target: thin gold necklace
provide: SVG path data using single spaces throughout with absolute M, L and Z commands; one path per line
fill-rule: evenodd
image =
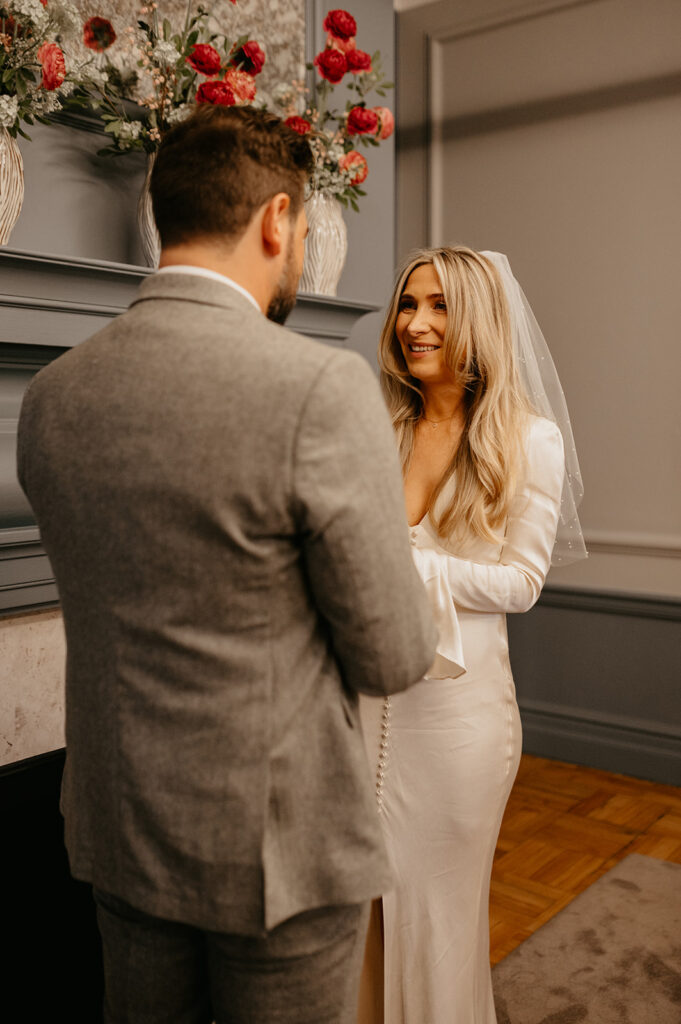
M 456 412 L 451 415 L 451 416 L 444 419 L 435 421 L 425 416 L 425 413 L 422 418 L 427 422 L 433 425 L 437 425 L 445 422 L 450 421 L 456 416 Z

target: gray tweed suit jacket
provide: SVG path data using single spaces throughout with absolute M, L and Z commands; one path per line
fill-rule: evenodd
M 67 637 L 66 767 L 61 797 L 72 873 L 149 913 L 213 930 L 254 936 L 311 907 L 360 902 L 391 886 L 357 713 L 357 692 L 383 696 L 410 686 L 429 668 L 437 641 L 424 590 L 412 564 L 393 434 L 374 376 L 361 357 L 305 339 L 266 320 L 243 295 L 220 282 L 176 272 L 146 279 L 128 312 L 41 371 L 26 393 L 19 426 L 19 477 L 36 515 L 59 586 Z

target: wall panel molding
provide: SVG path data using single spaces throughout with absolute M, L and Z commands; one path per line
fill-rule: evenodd
M 527 752 L 681 786 L 681 719 L 678 702 L 678 683 L 681 676 L 681 599 L 546 585 L 535 608 L 523 615 L 513 615 L 508 618 L 510 649 L 524 733 L 524 748 Z
M 538 702 L 519 700 L 525 751 L 532 754 L 584 765 L 673 785 L 681 785 L 681 734 L 636 727 L 629 724 L 622 724 L 610 718 L 584 714 L 572 714 L 559 707 L 542 704 Z
M 468 36 L 492 31 L 503 26 L 550 15 L 559 11 L 588 4 L 602 2 L 602 0 L 519 0 L 521 1 L 471 16 L 466 14 L 463 5 L 455 17 L 443 20 L 442 25 L 431 31 L 432 38 L 444 42 Z
M 588 530 L 585 538 L 587 549 L 591 552 L 595 553 L 666 558 L 681 558 L 681 536 L 611 531 L 602 531 Z
M 597 612 L 610 615 L 625 615 L 637 618 L 648 618 L 663 621 L 681 622 L 681 599 L 598 589 L 576 588 L 547 584 L 542 592 L 538 602 L 539 607 L 559 608 L 587 612 Z

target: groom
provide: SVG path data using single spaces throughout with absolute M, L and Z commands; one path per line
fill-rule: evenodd
M 93 884 L 104 951 L 107 1022 L 289 1022 L 297 1024 L 352 1021 L 368 902 L 391 884 L 357 714 L 357 692 L 384 696 L 415 683 L 433 660 L 435 637 L 424 591 L 412 564 L 393 434 L 372 373 L 361 357 L 300 337 L 279 326 L 294 303 L 306 232 L 303 192 L 311 161 L 308 144 L 270 114 L 248 108 L 204 108 L 169 133 L 160 147 L 150 187 L 162 244 L 161 269 L 143 283 L 128 312 L 40 372 L 24 397 L 19 434 L 19 471 L 58 581 L 68 643 L 66 706 L 67 760 L 61 798 L 72 874 Z

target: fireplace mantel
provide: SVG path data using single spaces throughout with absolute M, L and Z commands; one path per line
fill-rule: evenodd
M 0 249 L 0 616 L 59 604 L 56 585 L 31 512 L 16 477 L 16 429 L 22 395 L 34 373 L 69 348 L 86 339 L 127 308 L 140 282 L 153 271 L 146 267 L 8 248 Z M 378 312 L 378 306 L 331 297 L 301 293 L 287 325 L 293 330 L 331 345 L 346 346 L 356 324 L 366 315 Z

